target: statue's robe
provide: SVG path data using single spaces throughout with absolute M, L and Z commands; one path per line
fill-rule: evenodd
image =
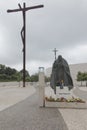
M 65 87 L 66 85 L 69 89 L 70 91 L 73 87 L 73 83 L 70 72 L 69 66 L 67 62 L 64 58 L 61 57 L 63 56 L 59 56 L 57 60 L 54 61 L 52 69 L 51 79 L 50 84 L 53 89 L 54 89 L 54 93 L 56 90 L 56 86 L 60 86 L 60 82 L 63 81 Z

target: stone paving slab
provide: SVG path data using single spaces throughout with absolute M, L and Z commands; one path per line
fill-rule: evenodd
M 80 87 L 76 87 L 73 92 L 74 92 L 74 94 L 83 99 L 87 101 L 87 89 L 85 87 L 86 91 L 80 89 Z
M 21 101 L 22 100 L 26 99 L 26 98 L 34 93 L 36 92 L 34 91 L 36 91 L 34 87 L 29 85 L 29 86 L 24 87 L 26 88 L 16 86 L 12 86 L 0 87 L 0 111 L 2 111 L 2 110 L 7 108 Z
M 29 97 L 25 100 L 20 102 L 20 103 L 15 104 L 15 105 L 8 108 L 0 112 L 0 130 L 68 130 L 68 129 L 65 122 L 64 121 L 64 120 L 59 111 L 55 108 L 39 108 L 38 103 L 38 96 L 39 95 L 35 94 Z
M 38 98 L 37 94 L 30 96 L 29 95 L 33 94 L 32 91 L 26 89 L 26 92 L 25 90 L 21 88 L 18 90 L 17 86 L 15 86 L 16 88 L 15 89 L 10 86 L 5 92 L 6 86 L 4 90 L 1 86 L 0 93 L 1 97 L 3 97 L 3 95 L 6 99 L 5 95 L 5 94 L 9 96 L 10 93 L 13 92 L 13 95 L 14 98 L 11 97 L 12 95 L 12 93 L 9 97 L 13 99 L 11 101 L 13 102 L 11 106 L 10 104 L 6 110 L 5 106 L 1 106 L 5 109 L 0 112 L 0 130 L 87 130 L 87 109 L 58 109 L 53 107 L 51 108 L 39 108 L 38 102 Z M 78 96 L 82 95 L 83 98 L 86 99 L 87 99 L 87 95 L 80 91 L 77 91 L 76 89 L 75 94 L 77 94 Z M 15 105 L 14 104 L 14 99 L 16 95 L 17 99 Z M 52 91 L 50 94 L 52 95 Z M 17 100 L 20 99 L 20 101 Z M 2 96 L 1 94 L 2 92 Z M 8 100 L 4 100 L 6 101 Z M 9 103 L 8 101 L 7 103 Z M 35 92 L 35 89 L 34 90 Z M 19 91 L 16 91 L 17 90 Z M 55 98 L 55 95 L 54 96 Z
M 87 109 L 59 109 L 57 110 L 61 112 L 59 113 L 61 113 L 63 117 L 65 122 L 66 122 L 68 129 L 69 130 L 87 130 Z
M 58 111 L 60 111 L 60 113 L 61 113 L 64 120 L 67 125 L 68 129 L 69 130 L 87 130 L 87 109 L 78 109 L 80 108 L 76 109 L 69 109 L 71 108 L 67 109 L 69 108 L 65 109 L 63 108 L 59 109 L 58 107 Z M 86 102 L 87 100 L 87 91 L 82 91 L 78 89 L 80 88 L 75 88 L 74 90 L 74 94 L 79 97 L 85 100 Z M 46 93 L 46 95 L 48 91 L 49 95 L 49 96 L 53 94 L 52 91 L 50 93 L 49 90 L 47 90 Z M 50 104 L 51 106 L 53 105 L 51 104 Z M 56 106 L 55 104 L 54 106 Z M 55 98 L 55 95 L 54 96 Z

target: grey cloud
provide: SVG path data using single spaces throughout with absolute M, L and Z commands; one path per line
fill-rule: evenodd
M 27 6 L 31 6 L 39 4 L 44 4 L 44 8 L 42 9 L 33 10 L 27 13 L 26 17 L 27 19 L 26 25 L 27 27 L 26 31 L 27 31 L 26 41 L 27 57 L 27 62 L 37 61 L 39 64 L 39 61 L 46 63 L 48 62 L 52 63 L 54 59 L 54 55 L 52 51 L 55 47 L 60 51 L 56 54 L 65 54 L 67 59 L 69 54 L 70 53 L 65 53 L 67 52 L 71 49 L 82 44 L 86 44 L 87 40 L 87 1 L 85 0 L 72 0 L 74 1 L 68 0 L 40 0 L 42 1 L 37 0 L 33 0 L 31 1 L 27 0 L 25 1 Z M 18 3 L 22 4 L 23 0 L 19 0 L 11 1 L 13 0 L 8 0 L 5 2 L 0 2 L 1 7 L 1 11 L 0 18 L 1 16 L 0 24 L 1 28 L 0 32 L 3 36 L 2 37 L 4 40 L 0 42 L 0 59 L 1 63 L 3 63 L 11 65 L 21 64 L 22 62 L 22 49 L 23 47 L 21 39 L 20 33 L 22 26 L 22 13 L 15 13 L 9 14 L 5 11 L 8 9 L 13 9 L 18 8 Z M 87 62 L 86 58 L 84 56 L 84 61 Z M 70 56 L 73 59 L 73 55 L 70 54 Z M 2 28 L 4 28 L 4 31 L 2 31 Z M 73 63 L 77 61 L 73 60 Z

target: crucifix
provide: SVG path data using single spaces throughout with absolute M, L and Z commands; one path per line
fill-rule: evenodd
M 53 51 L 54 52 L 55 58 L 56 61 L 56 52 L 58 51 L 55 47 Z
M 18 12 L 22 11 L 23 17 L 23 26 L 21 32 L 21 36 L 23 44 L 23 87 L 25 87 L 25 81 L 26 73 L 25 75 L 26 67 L 26 11 L 33 9 L 41 8 L 45 6 L 41 5 L 34 6 L 28 7 L 26 7 L 26 3 L 23 3 L 23 9 L 20 4 L 18 4 L 19 8 L 20 9 L 16 9 L 10 10 L 8 8 L 7 12 L 9 13 L 14 12 Z

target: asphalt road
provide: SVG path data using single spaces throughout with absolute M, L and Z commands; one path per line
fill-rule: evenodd
M 0 130 L 68 130 L 68 129 L 63 119 L 63 118 L 57 108 L 39 108 L 38 103 L 38 98 L 37 94 L 35 94 L 29 97 L 25 100 L 20 102 L 15 105 L 13 105 L 13 106 L 6 109 L 0 112 Z

